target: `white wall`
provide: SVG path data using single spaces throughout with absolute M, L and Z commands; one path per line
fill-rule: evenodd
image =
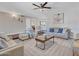
M 76 8 L 72 9 L 70 9 L 69 11 L 69 9 L 64 11 L 64 24 L 60 24 L 59 27 L 64 27 L 71 28 L 72 31 L 76 33 L 79 33 L 79 10 Z M 26 20 L 31 20 L 31 22 L 37 24 L 35 25 L 39 25 L 39 22 L 44 19 L 38 19 L 30 18 Z M 48 17 L 50 18 L 46 19 L 48 21 L 47 25 L 50 27 L 56 26 L 53 24 L 53 16 L 52 18 Z M 29 25 L 28 23 L 30 22 L 25 22 Z
M 11 15 L 3 12 L 0 12 L 0 34 L 1 32 L 6 33 L 11 33 L 24 32 L 25 29 L 25 20 L 23 20 L 24 22 L 22 23 L 17 20 L 17 19 L 14 18 L 13 19 Z
M 34 23 L 39 26 L 39 21 L 44 19 L 45 20 L 46 19 L 47 21 L 48 19 L 48 24 L 47 25 L 51 27 L 53 26 L 53 22 L 52 19 L 53 21 L 52 15 L 53 17 L 53 12 L 54 12 L 53 8 L 52 9 L 50 12 L 50 10 L 46 13 L 45 11 L 45 15 L 47 15 L 46 18 L 45 17 L 45 16 L 40 14 L 42 13 L 38 11 L 40 10 L 33 10 L 29 8 L 33 7 L 31 5 L 28 9 L 27 7 L 21 8 L 22 7 L 18 6 L 22 4 L 16 5 L 18 3 L 14 4 L 14 3 L 12 4 L 16 6 L 16 8 L 20 7 L 19 8 L 21 9 L 17 9 L 18 10 L 21 12 L 24 12 L 24 14 L 26 12 L 26 13 L 28 17 L 28 14 L 26 11 L 27 11 L 27 10 L 31 13 L 32 13 L 31 15 L 30 13 L 29 16 L 32 17 L 30 16 L 34 16 L 33 14 L 35 13 L 35 16 L 36 16 L 37 14 L 37 18 L 41 18 L 39 19 L 33 18 L 27 18 L 26 17 L 27 21 L 24 21 L 23 23 L 20 23 L 17 19 L 13 19 L 11 16 L 11 15 L 5 13 L 1 13 L 0 11 L 0 32 L 11 33 L 20 32 L 24 32 L 24 31 L 26 27 L 26 25 L 27 24 L 28 27 L 30 23 L 28 21 L 29 20 L 32 20 L 32 25 Z M 79 34 L 79 25 L 78 27 L 79 23 L 79 3 L 57 3 L 55 4 L 57 9 L 61 9 L 60 13 L 61 11 L 62 13 L 62 9 L 64 13 L 64 25 L 62 24 L 58 26 L 61 26 L 63 25 L 65 27 L 71 28 L 73 32 L 78 32 Z M 0 5 L 1 6 L 5 8 L 7 8 L 8 6 L 6 6 L 6 5 L 4 2 L 5 7 L 3 6 L 3 2 L 2 5 Z M 9 4 L 9 6 L 9 8 L 7 9 L 12 8 L 12 10 L 15 9 L 15 11 L 17 10 L 11 6 L 11 8 Z M 53 6 L 54 5 L 49 5 L 52 7 L 53 7 Z M 0 8 L 0 9 L 5 10 L 1 8 Z M 30 2 L 29 6 L 31 4 Z M 22 9 L 23 9 L 23 10 L 19 10 Z M 24 9 L 25 8 L 25 10 L 25 12 Z M 32 12 L 30 12 L 31 10 Z M 39 17 L 38 15 L 39 13 Z M 25 24 L 25 22 L 27 23 Z M 8 5 L 8 2 L 7 4 Z
M 65 27 L 69 28 L 75 33 L 79 33 L 79 5 L 76 5 L 76 2 L 74 5 L 75 7 L 70 6 L 70 5 L 67 7 L 62 6 L 62 7 L 58 9 L 62 9 L 61 10 L 57 12 L 63 12 L 64 14 L 64 24 L 59 24 L 59 27 Z M 53 17 L 53 13 L 49 14 L 47 16 L 48 20 L 47 18 L 48 22 L 48 26 L 50 27 L 53 27 L 53 24 L 55 26 L 53 23 L 53 19 L 54 21 Z M 55 13 L 54 10 L 53 12 Z M 50 12 L 50 11 L 49 10 L 49 12 Z
M 74 33 L 79 33 L 79 8 L 72 8 L 74 9 L 70 8 L 72 9 L 65 11 L 64 20 L 64 26 L 71 28 Z
M 76 2 L 58 2 L 52 3 L 54 2 L 50 3 L 49 1 L 48 6 L 52 7 L 51 11 L 49 10 L 47 14 L 45 11 L 45 15 L 48 15 L 49 17 L 46 16 L 46 20 L 50 21 L 48 23 L 49 26 L 53 26 L 52 18 L 50 19 L 50 15 L 52 17 L 53 11 L 54 12 L 58 12 L 53 10 L 55 9 L 62 9 L 60 11 L 61 13 L 63 9 L 64 15 L 64 27 L 68 27 L 72 29 L 73 32 L 79 32 L 79 26 L 78 28 L 79 22 L 79 1 L 78 3 Z M 43 13 L 42 12 L 38 10 L 33 10 L 32 7 L 33 9 L 32 2 L 30 3 L 2 3 L 1 1 L 0 6 L 0 10 L 14 11 L 19 12 L 26 15 L 26 16 L 30 16 L 40 18 L 42 20 L 41 18 L 44 18 L 45 20 L 45 16 L 41 14 Z M 25 30 L 21 28 L 25 28 L 23 27 L 26 26 L 20 23 L 16 20 L 12 20 L 12 18 L 8 16 L 8 18 L 4 17 L 6 18 L 2 17 L 2 14 L 0 17 L 0 29 L 1 27 L 0 32 L 19 32 Z M 40 21 L 37 21 L 37 18 L 35 22 L 37 22 L 35 23 L 39 25 L 38 22 Z M 1 20 L 3 19 L 7 18 L 6 19 L 8 20 Z M 9 25 L 10 22 L 11 25 Z M 60 27 L 62 25 L 61 23 Z M 10 30 L 11 27 L 12 30 Z M 19 29 L 16 29 L 17 28 Z

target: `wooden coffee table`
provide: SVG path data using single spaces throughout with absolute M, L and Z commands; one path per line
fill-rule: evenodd
M 51 39 L 53 38 L 53 44 L 54 42 L 54 36 L 52 35 L 48 35 L 44 36 L 42 35 L 40 36 L 39 36 L 35 38 L 36 42 L 36 47 L 40 48 L 40 49 L 45 50 L 45 43 Z M 43 48 L 38 47 L 37 41 L 38 42 L 40 42 L 44 44 L 44 48 L 42 49 Z

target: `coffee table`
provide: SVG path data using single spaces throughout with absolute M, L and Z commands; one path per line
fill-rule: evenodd
M 43 50 L 45 50 L 45 43 L 51 39 L 53 38 L 53 44 L 54 42 L 54 36 L 52 35 L 41 35 L 35 38 L 36 42 L 36 48 L 37 47 Z M 40 42 L 44 44 L 44 47 L 42 48 L 38 47 L 38 43 L 37 42 Z

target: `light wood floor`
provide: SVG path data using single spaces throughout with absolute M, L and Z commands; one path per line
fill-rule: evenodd
M 52 38 L 50 41 L 46 42 L 46 49 L 45 50 L 41 50 L 41 49 L 35 46 L 36 42 L 34 39 L 26 40 L 24 42 L 24 55 L 27 56 L 72 56 L 73 54 L 72 42 L 72 38 L 71 40 L 67 40 L 63 39 L 55 38 L 55 43 L 53 45 L 52 40 Z M 42 48 L 44 46 L 40 43 L 41 44 L 37 44 Z

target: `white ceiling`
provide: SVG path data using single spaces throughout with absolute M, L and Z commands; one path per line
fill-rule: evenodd
M 11 12 L 16 13 L 20 13 L 25 15 L 28 16 L 34 17 L 43 18 L 49 15 L 52 15 L 52 13 L 59 12 L 63 12 L 67 10 L 67 11 L 70 10 L 76 10 L 74 9 L 79 7 L 79 3 L 75 2 L 50 2 L 46 5 L 52 7 L 52 9 L 51 10 L 47 10 L 42 12 L 39 10 L 34 10 L 32 9 L 36 7 L 31 4 L 33 3 L 40 4 L 41 3 L 45 3 L 43 2 L 38 2 L 40 3 L 34 2 L 0 2 L 0 11 Z M 78 8 L 78 10 L 79 10 L 79 9 Z

